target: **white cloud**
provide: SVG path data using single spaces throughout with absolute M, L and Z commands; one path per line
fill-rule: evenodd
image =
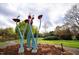
M 20 14 L 21 15 L 20 19 L 24 19 L 27 18 L 28 14 L 30 13 L 35 15 L 34 24 L 32 25 L 36 25 L 38 28 L 39 24 L 39 20 L 38 22 L 37 17 L 39 14 L 43 14 L 44 15 L 42 21 L 42 25 L 43 27 L 44 21 L 48 21 L 52 23 L 51 26 L 52 27 L 50 27 L 46 30 L 50 31 L 54 30 L 57 25 L 61 25 L 64 23 L 62 21 L 64 20 L 62 19 L 64 16 L 64 15 L 67 11 L 68 10 L 70 9 L 73 4 L 71 3 L 72 4 L 68 4 L 64 3 L 66 4 L 62 3 L 52 3 L 44 4 L 40 4 L 34 3 L 36 4 L 32 3 L 28 4 L 30 3 L 26 4 L 21 3 L 23 4 L 19 3 L 14 3 L 10 4 L 9 2 L 7 9 L 9 9 L 9 11 L 17 13 L 13 16 L 10 16 L 0 15 L 1 18 L 2 16 L 2 19 L 5 19 L 3 20 L 2 21 L 0 17 L 0 23 L 1 22 L 6 24 L 6 26 L 4 24 L 4 27 L 9 27 L 10 26 L 11 27 L 15 27 L 15 23 L 13 22 L 12 21 L 12 17 L 15 17 L 19 15 Z M 42 27 L 41 27 L 40 32 L 44 32 L 44 28 Z

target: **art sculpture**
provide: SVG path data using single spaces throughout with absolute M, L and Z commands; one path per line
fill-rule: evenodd
M 33 53 L 37 53 L 37 46 L 38 48 L 37 44 L 38 46 L 37 42 L 38 38 L 38 34 L 37 35 L 35 39 L 34 36 L 32 32 L 32 27 L 34 16 L 33 14 L 33 16 L 29 15 L 28 18 L 29 19 L 24 20 L 26 24 L 24 28 L 23 34 L 22 34 L 18 25 L 18 24 L 20 21 L 21 20 L 17 18 L 21 17 L 19 15 L 18 17 L 13 19 L 14 22 L 15 20 L 16 24 L 16 30 L 17 30 L 20 41 L 20 47 L 18 52 L 19 54 L 23 54 L 24 52 L 24 34 L 26 30 L 27 32 L 28 32 L 26 37 L 27 39 L 27 43 L 26 41 L 27 45 L 27 49 L 28 51 L 32 49 L 31 53 L 32 52 Z M 40 30 L 41 24 L 41 19 L 43 15 L 39 15 L 38 18 L 40 21 L 39 30 Z M 38 33 L 39 33 L 39 31 L 37 32 Z M 31 42 L 32 39 L 32 44 Z M 28 29 L 29 30 L 27 30 L 27 29 Z M 33 45 L 30 45 L 31 44 Z

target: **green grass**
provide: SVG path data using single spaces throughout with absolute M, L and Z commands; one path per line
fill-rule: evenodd
M 6 43 L 4 42 L 0 42 L 0 46 L 4 46 Z
M 38 41 L 38 43 L 44 44 L 42 43 L 49 44 L 59 44 L 63 43 L 64 46 L 75 48 L 79 48 L 79 40 L 43 40 L 43 38 L 39 38 Z M 0 42 L 0 46 L 4 46 L 6 43 L 4 42 Z M 18 43 L 19 43 L 19 40 L 12 40 L 14 41 Z M 26 39 L 24 42 L 26 43 Z
M 38 43 L 39 41 L 39 43 L 52 44 L 59 44 L 63 43 L 64 46 L 75 48 L 79 48 L 79 40 L 47 40 L 39 39 Z

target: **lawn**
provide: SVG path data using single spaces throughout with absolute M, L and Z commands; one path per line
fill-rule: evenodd
M 0 42 L 0 46 L 4 46 L 6 43 L 4 42 Z
M 63 43 L 64 46 L 75 48 L 79 48 L 79 40 L 43 40 L 43 38 L 39 38 L 38 41 L 38 43 L 45 44 L 59 44 Z M 0 42 L 0 46 L 3 46 L 7 44 L 4 42 Z M 14 41 L 18 43 L 19 43 L 19 40 L 12 40 Z M 26 39 L 24 42 L 26 43 Z
M 59 43 L 59 46 L 62 42 L 64 46 L 75 48 L 79 48 L 79 40 L 47 40 L 39 39 L 38 43 L 42 43 L 49 44 L 57 44 L 58 45 Z

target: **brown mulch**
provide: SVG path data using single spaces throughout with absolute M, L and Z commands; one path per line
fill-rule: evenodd
M 74 54 L 70 52 L 65 50 L 64 48 L 62 52 L 62 50 L 61 47 L 56 47 L 55 45 L 43 44 L 38 44 L 38 50 L 36 54 L 32 54 L 30 49 L 30 51 L 27 51 L 26 47 L 27 48 L 26 44 L 25 43 L 24 46 L 24 54 L 22 55 L 72 55 Z M 20 48 L 19 44 L 15 44 L 17 45 L 8 46 L 4 48 L 0 48 L 0 55 L 19 55 L 18 52 L 19 46 Z

